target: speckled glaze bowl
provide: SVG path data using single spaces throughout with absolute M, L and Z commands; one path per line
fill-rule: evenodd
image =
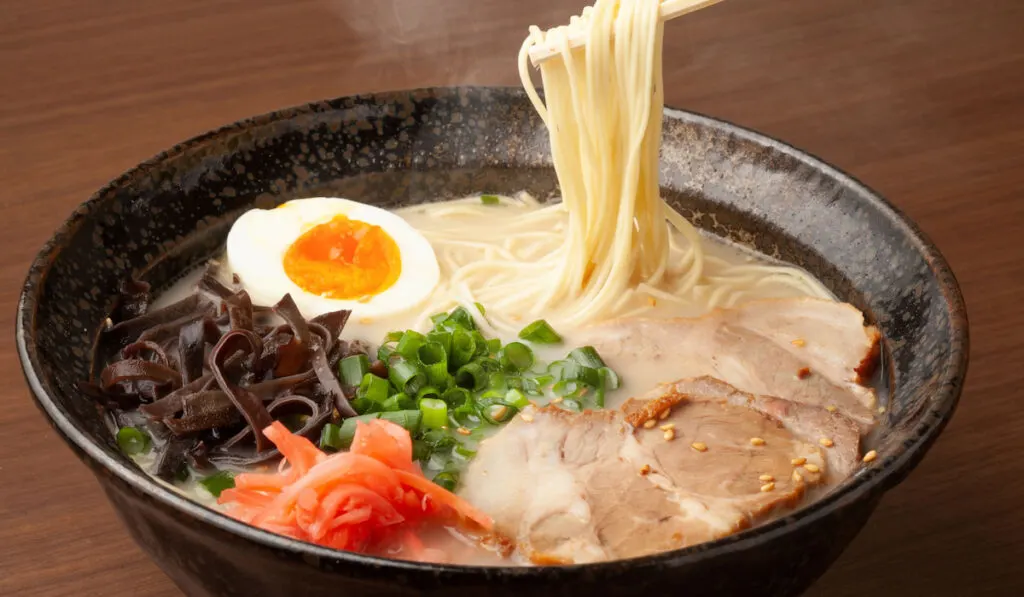
M 28 383 L 41 411 L 96 476 L 133 537 L 187 594 L 196 596 L 461 595 L 669 595 L 684 590 L 689 597 L 733 595 L 782 596 L 800 594 L 834 561 L 866 521 L 885 491 L 901 481 L 923 456 L 954 412 L 966 371 L 968 334 L 964 303 L 949 267 L 931 243 L 889 203 L 835 168 L 779 142 L 723 122 L 677 110 L 666 110 L 662 156 L 663 193 L 679 211 L 709 232 L 803 266 L 824 281 L 840 297 L 860 307 L 883 331 L 890 404 L 874 446 L 881 457 L 825 498 L 773 523 L 715 542 L 639 559 L 584 566 L 535 568 L 483 568 L 426 565 L 378 559 L 316 547 L 254 529 L 190 501 L 152 481 L 119 451 L 94 404 L 76 390 L 76 382 L 88 375 L 91 340 L 110 309 L 119 283 L 134 271 L 158 287 L 168 283 L 218 249 L 234 219 L 250 207 L 270 207 L 293 198 L 333 194 L 388 207 L 484 192 L 529 191 L 540 198 L 558 195 L 544 127 L 519 89 L 443 88 L 348 97 L 285 110 L 246 120 L 185 142 L 125 173 L 80 206 L 42 249 L 28 274 L 18 309 L 17 345 Z

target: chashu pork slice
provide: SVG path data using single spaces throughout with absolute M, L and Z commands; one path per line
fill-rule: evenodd
M 622 411 L 591 411 L 572 413 L 551 407 L 538 409 L 530 407 L 491 438 L 484 440 L 464 475 L 459 494 L 492 516 L 498 532 L 515 542 L 520 554 L 537 564 L 582 563 L 640 556 L 675 549 L 723 537 L 758 523 L 776 511 L 797 506 L 809 487 L 825 483 L 830 467 L 827 449 L 797 430 L 801 416 L 784 401 L 746 395 L 716 380 L 701 379 L 668 384 L 641 400 L 631 400 Z M 852 436 L 835 436 L 836 447 L 859 438 L 855 430 Z
M 736 308 L 720 309 L 700 318 L 664 320 L 625 319 L 591 326 L 573 338 L 574 343 L 592 345 L 617 370 L 625 375 L 656 376 L 656 380 L 712 376 L 748 393 L 781 397 L 792 401 L 837 409 L 858 423 L 861 432 L 867 432 L 875 423 L 876 396 L 874 391 L 864 385 L 878 362 L 881 336 L 875 327 L 865 325 L 863 314 L 852 305 L 813 298 L 756 300 Z

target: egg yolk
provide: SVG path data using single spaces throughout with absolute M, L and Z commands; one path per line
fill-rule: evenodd
M 311 228 L 294 241 L 285 254 L 283 262 L 284 271 L 293 282 L 307 292 L 334 299 L 359 299 L 376 295 L 393 285 L 401 273 L 400 251 L 394 240 L 380 227 L 340 215 L 327 222 Z

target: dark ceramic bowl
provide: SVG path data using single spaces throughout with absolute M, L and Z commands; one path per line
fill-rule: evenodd
M 824 281 L 838 296 L 862 308 L 884 332 L 889 405 L 875 446 L 881 457 L 825 498 L 785 518 L 722 540 L 645 558 L 582 566 L 534 568 L 484 568 L 427 565 L 378 559 L 317 547 L 254 529 L 190 501 L 154 482 L 121 454 L 92 402 L 76 391 L 76 382 L 88 376 L 90 341 L 109 311 L 119 283 L 134 271 L 159 287 L 202 261 L 221 245 L 233 220 L 249 207 L 269 207 L 299 196 L 337 195 L 388 207 L 484 192 L 528 191 L 543 198 L 557 194 L 543 127 L 523 93 L 512 89 L 450 88 L 350 97 L 290 109 L 246 120 L 180 144 L 121 176 L 80 206 L 44 247 L 29 271 L 19 305 L 16 340 L 27 381 L 38 404 L 55 428 L 94 473 L 133 537 L 188 595 L 495 595 L 664 595 L 795 595 L 811 584 L 855 536 L 886 491 L 900 482 L 921 459 L 954 412 L 966 371 L 968 333 L 964 305 L 953 274 L 934 246 L 888 202 L 835 168 L 779 142 L 723 122 L 678 110 L 666 110 L 662 164 L 663 193 L 678 210 L 709 232 L 803 266 Z

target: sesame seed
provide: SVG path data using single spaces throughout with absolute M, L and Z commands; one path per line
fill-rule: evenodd
M 671 409 L 666 409 L 660 413 L 658 418 L 660 419 L 658 420 L 665 420 L 670 415 L 671 411 Z
M 874 461 L 877 457 L 877 451 L 872 450 L 865 454 L 863 458 L 863 462 L 868 463 Z
M 368 317 L 364 317 L 359 319 L 359 323 L 365 325 L 367 325 L 373 323 L 373 319 Z
M 834 446 L 834 441 L 829 438 L 820 438 L 819 440 L 819 444 L 824 447 L 829 448 Z
M 878 408 L 878 413 L 880 414 L 884 414 L 886 411 L 886 407 L 882 406 Z
M 652 470 L 649 464 L 644 464 L 641 468 L 639 472 L 640 476 L 645 476 L 649 474 Z
M 793 345 L 799 347 L 804 347 L 806 344 L 805 340 L 798 338 L 799 339 L 794 339 L 792 342 Z
M 827 407 L 826 405 L 826 410 L 831 413 L 833 413 L 837 411 L 837 407 L 833 405 L 828 405 Z
M 675 423 L 670 422 L 662 425 L 659 428 L 664 431 L 667 431 L 675 428 Z
M 556 404 L 561 403 L 564 399 L 564 397 L 559 396 L 554 398 L 551 401 L 551 403 Z
M 803 478 L 801 474 L 800 474 L 798 470 L 794 470 L 792 476 L 793 481 L 797 483 L 799 483 L 803 482 Z
M 533 416 L 528 413 L 524 413 L 520 415 L 522 419 L 523 420 L 527 422 L 532 422 L 533 420 Z
M 663 436 L 666 441 L 670 441 L 674 439 L 675 437 L 675 430 L 670 428 L 664 431 Z
M 762 446 L 766 444 L 766 442 L 763 438 L 757 437 L 753 437 L 749 440 L 751 445 L 756 446 Z
M 462 435 L 469 435 L 471 434 L 470 430 L 464 427 L 460 427 L 456 429 L 456 432 Z
M 761 492 L 769 492 L 775 489 L 775 484 L 774 482 L 770 482 L 761 486 L 760 489 Z
M 775 479 L 772 475 L 768 474 L 764 474 L 759 476 L 759 480 L 763 482 L 771 482 L 775 480 Z
M 657 300 L 653 297 L 649 296 L 648 299 L 648 304 L 652 307 L 656 306 L 657 304 Z
M 646 421 L 645 421 L 643 425 L 644 429 L 653 429 L 657 424 L 657 423 L 655 419 L 650 419 Z
M 499 420 L 503 419 L 508 413 L 508 407 L 504 405 L 499 405 L 493 409 L 491 414 L 492 418 Z
M 816 465 L 812 463 L 807 463 L 803 465 L 804 469 L 812 473 L 816 473 L 820 472 L 820 468 Z
M 797 379 L 802 380 L 806 379 L 811 376 L 811 371 L 809 367 L 804 367 L 797 371 L 796 375 Z
M 795 458 L 791 460 L 791 464 L 794 466 L 800 466 L 806 463 L 806 458 L 801 457 L 799 458 Z
M 708 448 L 706 444 L 702 442 L 695 442 L 691 444 L 691 448 L 699 452 L 706 452 Z

